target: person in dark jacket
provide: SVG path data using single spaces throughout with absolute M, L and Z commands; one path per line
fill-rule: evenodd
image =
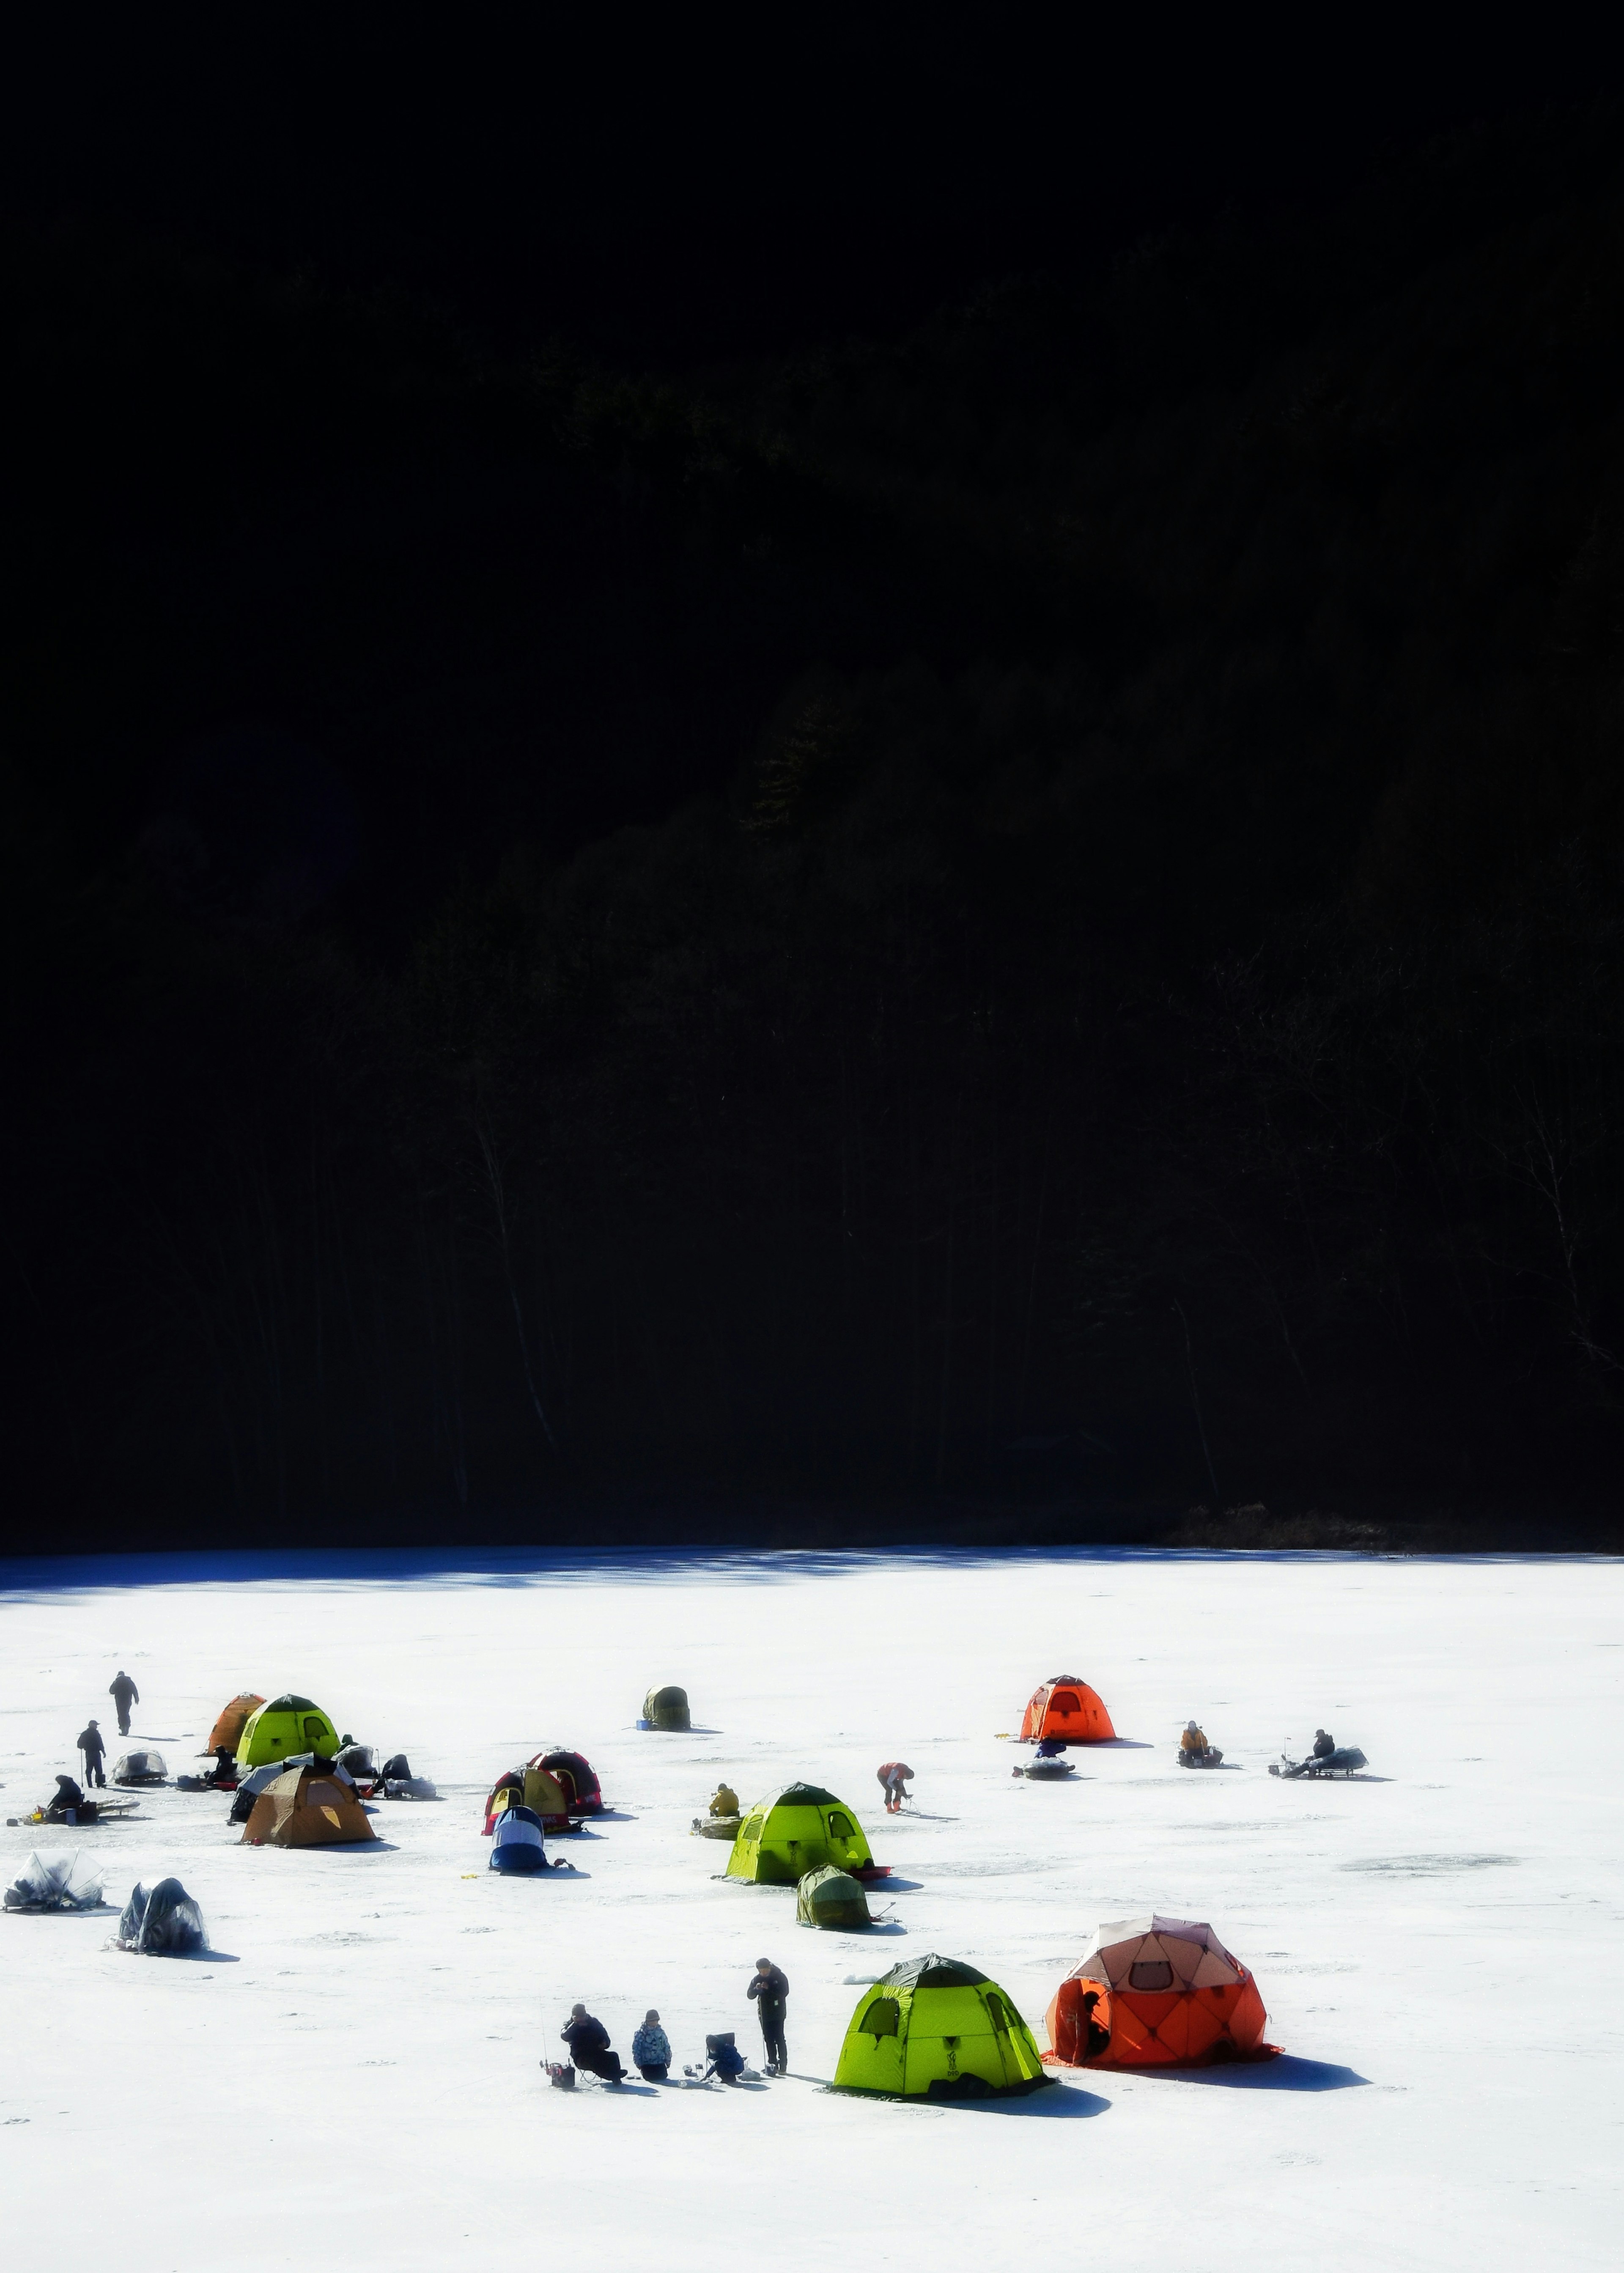
M 139 1693 L 135 1682 L 121 1669 L 109 1686 L 109 1694 L 114 1699 L 117 1713 L 120 1736 L 129 1736 L 131 1729 L 131 1709 L 132 1703 L 139 1703 Z
M 576 2066 L 615 2085 L 622 2081 L 625 2072 L 618 2056 L 612 2052 L 608 2032 L 602 2022 L 588 2014 L 583 2004 L 577 2003 L 573 2008 L 570 2021 L 560 2033 Z
M 1314 1741 L 1312 1750 L 1312 1757 L 1317 1759 L 1329 1759 L 1336 1749 L 1333 1737 L 1321 1729 L 1316 1730 Z
M 767 1957 L 758 1959 L 756 1970 L 748 1985 L 747 1996 L 757 2003 L 763 2041 L 767 2074 L 770 2076 L 787 2074 L 787 2050 L 783 2032 L 789 1985 L 786 1976 Z
M 78 1748 L 84 1759 L 86 1787 L 105 1787 L 104 1762 L 106 1747 L 95 1720 L 92 1719 L 77 1740 Z
M 1078 2019 L 1081 2026 L 1084 2059 L 1090 2059 L 1103 2056 L 1109 2047 L 1111 2040 L 1110 2031 L 1096 2019 L 1100 1992 L 1091 1990 L 1084 1992 L 1079 2000 Z

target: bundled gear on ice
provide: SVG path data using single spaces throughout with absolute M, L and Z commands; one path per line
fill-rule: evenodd
M 1056 1743 L 1039 1745 L 1032 1760 L 1013 1769 L 1014 1775 L 1037 1781 L 1058 1781 L 1075 1774 L 1074 1766 L 1058 1755 L 1064 1752 L 1065 1745 Z
M 1221 1749 L 1209 1745 L 1203 1731 L 1194 1721 L 1188 1721 L 1181 1735 L 1178 1756 L 1180 1766 L 1187 1767 L 1215 1767 L 1221 1764 L 1224 1756 Z
M 502 1810 L 494 1832 L 488 1868 L 500 1873 L 526 1875 L 550 1870 L 542 1825 L 535 1812 L 520 1804 Z
M 976 1968 L 930 1954 L 902 1962 L 863 1993 L 846 2033 L 834 2077 L 834 2088 L 860 2093 L 942 2099 L 1025 2095 L 1051 2083 L 1032 2034 L 1005 1992 Z
M 747 1987 L 747 1997 L 756 2003 L 763 2040 L 767 2072 L 769 2076 L 788 2072 L 784 2030 L 789 1984 L 786 1976 L 768 1958 L 760 1958 Z
M 120 1919 L 116 1938 L 118 1947 L 138 1954 L 179 1955 L 201 1951 L 207 1944 L 199 1909 L 178 1879 L 169 1878 L 159 1881 L 149 1890 L 138 1883 Z
M 631 2057 L 643 2079 L 649 2082 L 666 2081 L 672 2057 L 669 2039 L 661 2023 L 658 2010 L 651 2008 L 646 2013 L 644 2023 L 633 2035 Z
M 829 1930 L 867 1930 L 873 1923 L 862 1885 L 853 1877 L 831 1864 L 803 1876 L 797 1891 L 797 1920 L 801 1924 Z
M 560 2032 L 575 2067 L 617 2086 L 625 2073 L 618 2056 L 612 2052 L 609 2034 L 602 2023 L 579 2004 L 573 2008 L 570 2021 Z
M 1124 2068 L 1201 2065 L 1270 2058 L 1277 2049 L 1261 2041 L 1267 2014 L 1250 1971 L 1225 1949 L 1209 1924 L 1154 1916 L 1099 1927 L 1089 1950 L 1060 1985 L 1048 2009 L 1049 2065 Z
M 151 1750 L 135 1751 L 119 1758 L 113 1769 L 113 1781 L 116 1785 L 128 1786 L 159 1785 L 167 1782 L 167 1767 L 161 1754 Z
M 275 1761 L 287 1762 L 305 1752 L 334 1763 L 343 1746 L 333 1721 L 308 1698 L 288 1692 L 258 1707 L 244 1722 L 236 1750 L 239 1765 L 248 1769 Z
M 6 1909 L 36 1911 L 92 1909 L 101 1906 L 103 1889 L 101 1874 L 83 1853 L 40 1854 L 32 1852 L 16 1879 L 4 1893 L 4 1905 Z
M 1323 1777 L 1351 1776 L 1367 1766 L 1366 1756 L 1358 1747 L 1334 1747 L 1327 1753 L 1316 1751 L 1302 1760 L 1294 1761 L 1283 1754 L 1280 1763 L 1270 1764 L 1269 1774 L 1288 1780 L 1301 1778 L 1314 1780 Z
M 830 1791 L 797 1782 L 755 1804 L 739 1826 L 724 1877 L 762 1884 L 795 1886 L 808 1871 L 829 1863 L 863 1879 L 887 1874 L 874 1864 L 867 1841 L 853 1812 Z
M 213 1766 L 205 1773 L 198 1775 L 182 1774 L 176 1778 L 177 1789 L 191 1791 L 222 1789 L 236 1791 L 239 1781 L 235 1758 L 228 1747 L 222 1745 L 216 1750 Z
M 121 1669 L 109 1685 L 109 1693 L 114 1699 L 118 1718 L 118 1732 L 122 1737 L 130 1734 L 131 1705 L 140 1701 L 138 1690 L 135 1682 Z
M 1052 1737 L 1081 1744 L 1113 1741 L 1116 1734 L 1109 1713 L 1098 1693 L 1077 1677 L 1056 1676 L 1036 1690 L 1024 1710 L 1019 1741 L 1039 1741 Z
M 543 2060 L 543 2064 L 551 2087 L 573 2090 L 576 2086 L 577 2072 L 573 2064 Z
M 646 1729 L 669 1732 L 687 1732 L 692 1726 L 689 1700 L 685 1689 L 672 1685 L 652 1690 L 646 1695 L 642 1720 Z
M 84 1760 L 86 1782 L 89 1787 L 105 1786 L 104 1763 L 106 1748 L 96 1722 L 93 1718 L 77 1739 L 77 1748 Z
M 393 1800 L 438 1800 L 438 1788 L 429 1778 L 414 1775 L 406 1754 L 392 1755 L 384 1764 L 373 1795 Z

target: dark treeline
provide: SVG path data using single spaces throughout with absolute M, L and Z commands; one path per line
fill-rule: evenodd
M 82 230 L 14 238 L 4 253 L 16 367 L 7 604 L 7 1467 L 18 1539 L 345 1537 L 381 1513 L 450 1532 L 614 1491 L 1307 1501 L 1605 1493 L 1624 1446 L 1624 157 L 1607 117 L 1454 144 L 1298 230 L 1162 241 L 1079 281 L 1012 282 L 901 339 L 673 380 L 495 354 L 425 311 Z

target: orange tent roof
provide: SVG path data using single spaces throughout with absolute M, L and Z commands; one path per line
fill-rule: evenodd
M 223 1707 L 210 1733 L 205 1751 L 212 1753 L 223 1747 L 235 1753 L 247 1720 L 266 1700 L 254 1692 L 241 1692 Z
M 1116 1733 L 1107 1709 L 1096 1692 L 1077 1677 L 1058 1675 L 1035 1691 L 1025 1709 L 1020 1736 L 1024 1742 L 1057 1737 L 1077 1743 L 1113 1741 Z
M 1058 1990 L 1047 2011 L 1051 2064 L 1119 2068 L 1207 2064 L 1224 2059 L 1269 2059 L 1279 2049 L 1261 2041 L 1267 2014 L 1253 1976 L 1225 1949 L 1209 1924 L 1152 1917 L 1100 1926 L 1091 1947 Z

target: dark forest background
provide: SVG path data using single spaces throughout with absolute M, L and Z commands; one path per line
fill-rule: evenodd
M 1306 217 L 1177 228 L 1068 273 L 1015 277 L 885 334 L 672 363 L 506 337 L 426 296 L 187 247 L 159 227 L 22 219 L 4 238 L 0 284 L 11 334 L 4 648 L 5 1468 L 13 1544 L 547 1533 L 656 1500 L 956 1507 L 1588 1507 L 1605 1529 L 1624 1442 L 1624 137 L 1605 110 L 1451 138 Z

